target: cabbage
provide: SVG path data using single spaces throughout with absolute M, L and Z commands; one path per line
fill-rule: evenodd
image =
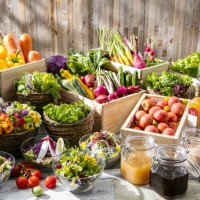
M 66 61 L 67 63 L 67 58 L 61 55 L 54 55 L 56 56 L 51 56 L 48 58 L 47 59 L 47 69 L 48 73 L 59 74 L 59 73 L 62 68 L 65 69 L 66 69 L 67 66 Z

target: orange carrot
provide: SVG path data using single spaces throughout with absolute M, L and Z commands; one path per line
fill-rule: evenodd
M 22 34 L 20 37 L 20 44 L 22 51 L 24 55 L 25 61 L 28 62 L 28 55 L 29 53 L 32 49 L 32 39 L 30 35 L 25 33 L 26 34 Z
M 8 34 L 4 36 L 3 41 L 5 47 L 7 51 L 8 56 L 9 55 L 12 54 L 16 54 L 17 50 L 19 49 L 21 50 L 20 44 L 18 39 L 16 38 L 14 34 Z M 24 52 L 20 51 L 20 54 L 24 57 L 23 53 Z
M 40 53 L 37 51 L 29 51 L 28 57 L 27 62 L 28 60 L 28 63 L 35 61 L 37 61 L 41 59 Z

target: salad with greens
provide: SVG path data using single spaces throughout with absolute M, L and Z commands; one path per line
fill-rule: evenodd
M 38 164 L 45 166 L 46 166 L 52 163 L 54 158 L 58 156 L 67 151 L 67 147 L 64 141 L 61 137 L 56 140 L 58 141 L 53 140 L 49 135 L 45 136 L 45 137 L 35 141 L 35 138 L 31 138 L 24 142 L 21 147 L 23 155 L 24 155 L 25 159 L 31 161 L 31 163 Z
M 92 154 L 96 154 L 105 158 L 105 167 L 108 167 L 115 163 L 115 161 L 119 158 L 121 149 L 120 146 L 120 140 L 114 136 L 114 134 L 106 130 L 100 130 L 102 131 L 92 133 L 82 137 L 80 140 L 80 145 L 81 149 Z
M 172 62 L 172 64 L 170 68 L 172 70 L 189 76 L 194 77 L 200 78 L 200 52 L 196 52 L 182 59 L 177 60 L 176 62 Z
M 153 72 L 146 77 L 144 84 L 145 87 L 148 88 L 153 89 L 155 93 L 157 93 L 164 96 L 173 96 L 184 97 L 190 87 L 192 87 L 192 78 L 186 75 L 182 75 L 173 73 L 167 71 L 163 71 L 159 76 L 157 73 Z
M 46 115 L 51 119 L 61 124 L 75 123 L 77 122 L 88 115 L 90 112 L 90 108 L 82 101 L 75 101 L 75 102 L 68 104 L 59 104 L 61 105 L 48 104 L 47 106 L 43 107 L 43 109 Z
M 69 184 L 72 185 L 81 185 L 81 183 L 82 183 L 80 179 L 84 179 L 86 182 L 86 178 L 91 178 L 91 176 L 96 175 L 103 171 L 103 167 L 104 167 L 96 158 L 88 154 L 86 154 L 77 147 L 71 147 L 68 151 L 68 153 L 66 154 L 61 155 L 59 162 L 54 163 L 54 173 L 62 177 L 70 178 L 71 183 Z

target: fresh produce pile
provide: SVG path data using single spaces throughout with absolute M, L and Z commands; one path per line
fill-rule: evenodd
M 5 103 L 1 97 L 0 99 L 0 134 L 10 134 L 14 132 L 17 132 L 27 130 L 33 130 L 38 127 L 39 127 L 42 121 L 41 118 L 40 114 L 38 112 L 34 111 L 34 108 L 26 104 L 22 104 L 16 101 L 15 101 L 10 104 L 9 105 L 6 101 Z
M 15 35 L 11 34 L 8 34 L 3 37 L 0 34 L 0 70 L 4 70 L 13 67 L 40 60 L 41 58 L 40 53 L 32 50 L 32 39 L 30 35 L 25 33 L 20 36 L 20 40 L 17 39 Z
M 100 28 L 97 30 L 99 38 L 100 47 L 103 51 L 108 52 L 110 60 L 119 63 L 126 65 L 131 66 L 138 69 L 143 69 L 147 67 L 154 66 L 165 62 L 158 59 L 154 57 L 155 55 L 155 51 L 153 48 L 154 43 L 154 39 L 148 38 L 147 37 L 146 49 L 145 47 L 144 58 L 142 55 L 139 51 L 138 46 L 138 40 L 136 36 L 130 36 L 130 41 L 127 37 L 120 33 L 109 30 L 104 27 L 105 28 Z
M 60 98 L 60 94 L 59 93 L 61 86 L 58 84 L 56 79 L 54 78 L 53 74 L 44 72 L 38 72 L 36 71 L 32 73 L 34 74 L 24 73 L 22 76 L 22 78 L 14 83 L 15 84 L 16 90 L 17 92 L 22 94 L 25 96 L 26 96 L 31 93 L 37 92 L 38 93 L 42 93 L 44 92 L 49 93 L 51 94 L 53 98 Z
M 67 178 L 72 178 L 71 184 L 74 185 L 79 184 L 79 179 L 82 178 L 86 178 L 94 175 L 100 173 L 100 172 L 102 169 L 100 165 L 98 165 L 97 159 L 88 154 L 86 154 L 78 148 L 74 148 L 72 147 L 68 150 L 68 154 L 65 154 L 61 155 L 60 161 L 54 167 L 55 173 Z
M 186 75 L 181 75 L 173 73 L 166 71 L 164 71 L 160 74 L 162 75 L 158 75 L 154 72 L 153 72 L 146 77 L 144 84 L 145 87 L 148 88 L 152 89 L 156 92 L 155 93 L 165 96 L 173 96 L 184 97 L 185 94 L 187 94 L 189 88 L 192 87 L 192 78 Z
M 178 127 L 178 125 L 185 110 L 185 107 L 187 103 L 187 100 L 181 100 L 177 97 L 173 96 L 174 97 L 166 97 L 165 99 L 157 101 L 156 100 L 152 98 L 144 99 L 141 104 L 139 110 L 135 113 L 131 126 L 131 128 L 138 130 L 143 130 L 149 132 L 158 133 L 165 135 L 174 136 Z
M 200 76 L 200 69 L 199 71 L 200 65 L 200 52 L 196 52 L 182 59 L 177 60 L 176 62 L 172 62 L 172 64 L 170 68 L 172 70 L 180 73 L 183 74 L 193 77 L 195 77 L 199 78 Z
M 68 104 L 59 104 L 61 105 L 50 104 L 46 105 L 43 109 L 46 115 L 51 119 L 61 124 L 70 124 L 75 123 L 79 121 L 85 117 L 89 114 L 90 110 L 89 106 L 88 106 L 81 101 L 75 101 L 75 102 Z

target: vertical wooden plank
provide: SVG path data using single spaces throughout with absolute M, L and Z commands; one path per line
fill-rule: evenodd
M 51 23 L 52 45 L 52 54 L 58 54 L 58 31 L 57 26 L 58 28 L 57 20 L 58 22 L 57 17 L 57 13 L 56 15 L 57 9 L 57 2 L 59 5 L 59 1 L 54 0 L 50 0 L 50 10 L 51 16 L 50 14 Z M 61 31 L 62 34 L 62 29 L 60 29 L 58 30 Z M 62 23 L 62 21 L 59 21 L 59 23 Z
M 93 47 L 98 47 L 99 45 L 98 36 L 96 30 L 99 26 L 99 16 L 98 18 L 99 14 L 98 5 L 98 0 L 93 0 Z
M 37 11 L 36 10 L 36 1 L 28 0 L 26 0 L 25 3 L 25 32 L 26 32 L 30 34 L 32 38 L 33 48 L 34 50 L 39 51 L 38 47 L 37 32 L 36 14 Z
M 78 4 L 75 6 L 79 8 L 76 8 L 78 12 L 78 14 L 77 19 L 78 17 L 77 25 L 77 29 L 78 31 L 76 35 L 77 36 L 76 38 L 76 42 L 75 40 L 77 48 L 78 51 L 82 51 L 83 49 L 83 11 L 82 7 L 83 9 L 84 0 L 80 0 L 76 3 Z
M 120 13 L 120 9 L 119 4 L 120 6 L 120 1 L 119 0 L 115 0 L 114 3 L 114 9 L 113 14 L 114 18 L 113 27 L 114 30 L 118 30 L 120 26 L 120 21 L 119 17 Z
M 133 0 L 129 0 L 129 17 L 128 24 L 129 22 L 128 27 L 128 35 L 129 37 L 133 35 L 133 31 L 134 17 L 134 4 Z
M 88 0 L 85 0 L 83 4 L 83 50 L 85 53 L 88 49 L 89 41 L 88 34 L 89 36 L 88 23 L 89 23 L 88 16 L 88 10 L 89 12 L 88 5 Z
M 145 15 L 144 19 L 145 17 L 144 26 L 144 39 L 148 38 L 149 33 L 148 35 L 149 20 L 149 6 L 150 0 L 145 0 L 144 3 L 144 17 Z
M 108 1 L 109 5 L 109 28 L 112 29 L 113 27 L 114 18 L 113 17 L 114 3 L 115 0 L 110 0 Z
M 22 33 L 26 33 L 27 31 L 25 24 L 26 22 L 25 7 L 25 0 L 20 0 L 19 3 L 19 27 L 18 27 L 21 32 Z
M 3 34 L 4 30 L 4 23 L 3 18 L 4 20 L 3 11 L 3 6 L 4 8 L 3 4 L 5 1 L 4 0 L 0 0 L 0 20 L 1 18 L 0 23 L 0 33 Z
M 68 20 L 68 24 L 67 39 L 66 37 L 68 44 L 68 48 L 74 48 L 74 44 L 73 29 L 73 0 L 67 0 L 67 6 Z
M 124 11 L 124 21 L 123 32 L 121 33 L 123 33 L 127 36 L 128 36 L 128 32 L 129 20 L 129 1 L 124 1 L 124 9 L 123 7 Z
M 93 38 L 93 30 L 94 32 L 93 23 L 93 2 L 94 1 L 90 0 L 88 2 L 88 47 L 87 51 L 88 50 L 92 48 L 96 48 L 95 47 L 93 44 L 94 39 Z
M 123 33 L 124 33 L 124 23 L 125 19 L 124 21 L 125 17 L 125 6 L 124 1 L 120 0 L 119 3 L 119 26 L 117 32 L 118 30 Z

